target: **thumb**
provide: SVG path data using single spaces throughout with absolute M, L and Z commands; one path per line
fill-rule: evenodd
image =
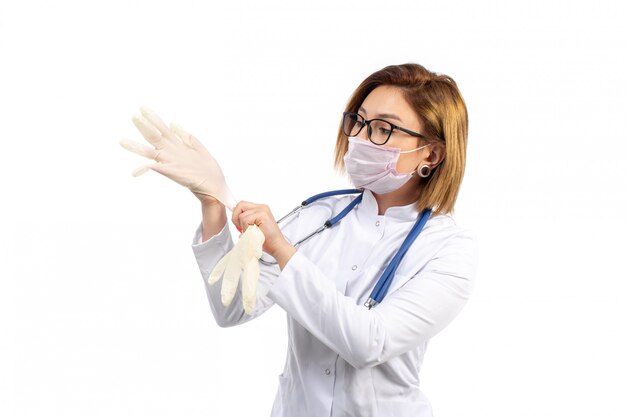
M 152 163 L 154 164 L 145 165 L 138 168 L 133 171 L 132 174 L 135 177 L 139 176 L 143 174 L 151 169 L 155 171 L 163 174 L 164 168 L 163 170 L 162 164 L 158 163 Z
M 157 163 L 150 164 L 142 166 L 133 171 L 132 175 L 135 177 L 139 176 L 151 169 L 152 170 L 169 178 L 174 180 L 175 170 L 169 166 L 165 164 L 157 162 Z
M 143 166 L 139 168 L 138 168 L 132 172 L 132 176 L 137 177 L 143 174 L 149 170 L 151 168 L 148 166 Z

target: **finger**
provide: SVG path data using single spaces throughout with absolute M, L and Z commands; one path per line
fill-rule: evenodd
M 230 251 L 220 259 L 220 261 L 215 265 L 207 280 L 208 285 L 212 285 L 220 279 L 225 269 L 229 258 L 231 253 Z
M 243 201 L 238 202 L 234 208 L 232 217 L 235 225 L 243 226 L 240 220 L 243 213 L 247 213 L 249 214 L 260 206 L 257 204 L 245 201 L 241 200 Z
M 124 148 L 134 153 L 147 158 L 155 160 L 159 152 L 153 148 L 141 143 L 140 143 L 126 139 L 122 139 L 119 143 Z
M 232 221 L 235 226 L 245 232 L 245 231 L 249 225 L 254 224 L 259 225 L 265 221 L 273 220 L 273 216 L 272 216 L 268 206 L 242 201 L 237 204 L 233 210 Z
M 251 236 L 250 237 L 250 250 L 252 251 L 251 256 L 253 256 L 257 259 L 261 258 L 262 252 L 262 248 L 265 241 L 265 236 L 262 231 L 258 226 L 254 225 L 249 228 Z
M 147 141 L 154 145 L 156 149 L 161 149 L 165 146 L 165 142 L 159 131 L 147 122 L 147 120 L 139 116 L 135 116 L 131 119 L 137 128 Z
M 241 264 L 241 250 L 240 239 L 233 249 L 225 270 L 222 281 L 221 294 L 221 299 L 224 306 L 230 305 L 235 295 L 240 277 L 242 265 Z
M 261 257 L 262 253 L 263 242 L 265 241 L 265 237 L 263 233 L 260 228 L 256 225 L 250 225 L 244 232 L 240 237 L 240 240 L 244 246 L 243 245 L 242 255 L 243 259 L 247 259 L 252 258 L 258 259 Z
M 241 200 L 238 204 L 244 211 L 247 210 L 257 207 L 260 207 L 264 205 L 260 204 L 247 201 Z
M 258 258 L 251 257 L 247 262 L 243 271 L 242 286 L 242 292 L 243 304 L 246 314 L 251 314 L 254 309 L 256 302 L 257 287 L 260 271 Z
M 265 223 L 269 223 L 269 216 L 266 210 L 258 206 L 252 209 L 247 210 L 240 214 L 239 219 L 240 224 L 244 232 L 249 228 L 247 227 L 254 225 L 259 226 Z
M 187 132 L 180 126 L 176 124 L 172 123 L 170 125 L 170 129 L 184 144 L 193 149 L 195 145 L 191 139 L 191 135 Z
M 233 209 L 231 219 L 233 223 L 241 233 L 242 229 L 241 224 L 240 225 L 239 218 L 240 216 L 243 211 L 243 207 L 244 203 L 248 203 L 244 201 L 239 201 Z
M 148 108 L 143 106 L 139 109 L 142 115 L 155 129 L 159 131 L 161 135 L 169 139 L 175 139 L 173 134 L 159 116 L 157 116 L 155 112 Z

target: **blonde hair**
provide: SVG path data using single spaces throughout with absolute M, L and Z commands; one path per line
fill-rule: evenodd
M 409 63 L 408 64 L 388 66 L 372 74 L 363 81 L 353 93 L 345 108 L 346 112 L 357 112 L 367 95 L 377 87 L 383 85 L 396 87 L 401 90 L 406 101 L 416 113 L 425 128 L 422 134 L 432 141 L 441 141 L 445 146 L 445 156 L 441 164 L 434 168 L 430 176 L 421 180 L 415 191 L 418 198 L 418 210 L 432 208 L 433 214 L 452 213 L 465 170 L 468 127 L 468 116 L 464 100 L 454 80 L 449 76 L 432 72 L 419 64 Z M 348 148 L 348 137 L 344 134 L 340 123 L 336 142 L 334 167 L 341 173 L 345 172 L 344 156 Z

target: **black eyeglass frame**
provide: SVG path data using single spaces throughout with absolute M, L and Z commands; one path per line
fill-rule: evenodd
M 403 128 L 392 123 L 386 120 L 377 118 L 369 120 L 366 119 L 357 113 L 351 112 L 343 112 L 342 127 L 342 132 L 348 136 L 350 136 L 350 133 L 346 133 L 344 129 L 345 125 L 345 121 L 346 115 L 354 115 L 361 119 L 363 119 L 363 123 L 361 127 L 353 136 L 357 136 L 363 128 L 367 125 L 367 135 L 369 140 L 373 143 L 377 145 L 385 145 L 389 140 L 394 130 L 396 129 L 406 133 L 412 136 L 430 141 L 434 141 L 433 140 L 419 133 Z M 371 140 L 370 127 L 370 122 L 378 120 L 387 123 L 392 127 L 387 138 L 383 143 L 376 143 Z

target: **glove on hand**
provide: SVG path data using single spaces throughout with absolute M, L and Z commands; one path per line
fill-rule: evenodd
M 186 132 L 179 126 L 171 123 L 169 129 L 155 113 L 146 108 L 140 108 L 141 116 L 133 118 L 133 122 L 144 137 L 154 148 L 129 140 L 119 141 L 122 147 L 141 156 L 155 160 L 156 163 L 140 167 L 133 172 L 133 176 L 139 176 L 151 169 L 167 177 L 197 193 L 209 195 L 217 199 L 232 211 L 237 202 L 226 183 L 221 169 L 215 160 L 198 139 Z M 208 282 L 211 286 L 224 274 L 221 291 L 222 303 L 227 306 L 231 303 L 237 288 L 239 279 L 243 271 L 242 288 L 243 302 L 245 311 L 248 315 L 253 311 L 256 301 L 256 291 L 259 275 L 258 259 L 260 258 L 265 237 L 257 225 L 252 225 L 247 228 L 231 251 L 226 254 L 217 264 L 208 278 Z
M 171 123 L 169 129 L 162 120 L 152 111 L 143 106 L 140 116 L 133 117 L 134 124 L 148 142 L 152 144 L 155 149 L 140 143 L 124 139 L 120 141 L 120 145 L 130 151 L 156 161 L 156 163 L 140 167 L 133 172 L 133 176 L 138 176 L 151 169 L 167 177 L 197 193 L 209 195 L 217 199 L 232 211 L 236 203 L 234 196 L 227 185 L 222 171 L 217 162 L 197 138 L 186 132 L 179 126 Z
M 221 298 L 223 305 L 228 306 L 232 301 L 236 292 L 240 276 L 243 275 L 242 280 L 242 288 L 243 304 L 246 314 L 251 314 L 256 304 L 256 292 L 259 275 L 259 262 L 258 260 L 261 256 L 263 244 L 265 240 L 265 236 L 257 225 L 250 225 L 240 237 L 239 241 L 235 245 L 216 265 L 210 275 L 207 281 L 209 285 L 213 285 L 224 274 L 221 290 Z

